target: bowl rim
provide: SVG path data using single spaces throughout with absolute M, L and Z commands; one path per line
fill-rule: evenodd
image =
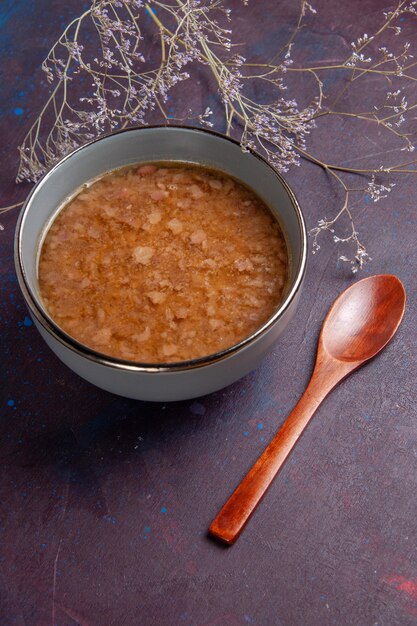
M 300 256 L 292 287 L 273 315 L 250 335 L 239 342 L 223 350 L 206 356 L 184 361 L 172 362 L 145 363 L 118 358 L 97 351 L 80 342 L 60 328 L 46 310 L 32 289 L 25 273 L 22 255 L 22 233 L 26 217 L 30 209 L 33 197 L 37 191 L 62 165 L 66 161 L 73 158 L 81 151 L 94 144 L 119 134 L 131 132 L 137 132 L 155 129 L 174 130 L 178 129 L 191 132 L 208 134 L 241 147 L 240 142 L 228 136 L 214 130 L 183 125 L 162 125 L 135 126 L 111 132 L 93 139 L 78 147 L 62 158 L 36 183 L 26 199 L 21 210 L 16 224 L 14 244 L 15 267 L 19 285 L 29 310 L 43 328 L 61 344 L 78 355 L 105 366 L 120 370 L 146 373 L 190 370 L 203 367 L 225 359 L 245 348 L 267 332 L 283 315 L 290 306 L 301 287 L 306 270 L 307 254 L 307 231 L 304 217 L 294 192 L 280 173 L 258 152 L 250 148 L 246 150 L 270 169 L 283 187 L 290 200 L 298 222 L 300 237 Z

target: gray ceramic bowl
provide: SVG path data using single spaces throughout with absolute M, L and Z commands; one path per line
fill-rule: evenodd
M 252 152 L 243 152 L 237 142 L 216 133 L 184 127 L 144 127 L 118 132 L 89 143 L 63 159 L 36 185 L 22 209 L 16 229 L 15 248 L 15 261 L 18 280 L 34 323 L 49 346 L 64 363 L 82 377 L 101 388 L 123 396 L 142 400 L 167 401 L 197 397 L 225 387 L 251 371 L 274 344 L 293 315 L 297 302 L 306 266 L 306 230 L 303 216 L 293 193 L 285 181 L 264 159 Z M 85 183 L 107 171 L 131 164 L 153 161 L 177 161 L 201 164 L 227 173 L 247 184 L 264 200 L 278 220 L 285 235 L 290 253 L 289 281 L 285 297 L 273 316 L 251 336 L 228 349 L 210 356 L 186 362 L 163 364 L 145 364 L 126 361 L 98 353 L 74 340 L 57 325 L 44 309 L 39 292 L 37 270 L 40 242 L 60 207 Z

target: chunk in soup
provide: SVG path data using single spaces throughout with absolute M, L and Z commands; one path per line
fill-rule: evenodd
M 114 171 L 87 186 L 59 212 L 46 235 L 41 251 L 38 268 L 40 291 L 49 314 L 60 327 L 78 341 L 99 352 L 123 359 L 145 363 L 177 362 L 204 357 L 223 350 L 248 337 L 270 318 L 282 299 L 287 276 L 288 258 L 284 236 L 277 222 L 261 199 L 245 186 L 224 174 L 201 167 L 178 164 L 146 164 Z

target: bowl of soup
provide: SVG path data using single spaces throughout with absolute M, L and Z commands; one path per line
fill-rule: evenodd
M 63 159 L 35 186 L 22 209 L 16 229 L 15 256 L 17 276 L 33 321 L 48 345 L 67 366 L 88 381 L 108 391 L 130 398 L 155 401 L 181 400 L 200 396 L 227 386 L 254 369 L 276 341 L 292 317 L 297 303 L 306 266 L 306 228 L 298 202 L 285 180 L 257 153 L 243 150 L 236 141 L 214 132 L 184 127 L 143 127 L 117 132 L 87 144 Z

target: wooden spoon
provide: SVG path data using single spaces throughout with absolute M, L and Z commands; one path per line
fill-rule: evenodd
M 209 531 L 212 535 L 228 544 L 234 544 L 254 510 L 322 401 L 339 382 L 382 350 L 394 335 L 402 319 L 405 306 L 405 290 L 400 280 L 392 275 L 376 275 L 359 281 L 343 292 L 333 304 L 323 324 L 319 339 L 315 367 L 308 387 L 290 415 L 270 443 L 211 524 Z

